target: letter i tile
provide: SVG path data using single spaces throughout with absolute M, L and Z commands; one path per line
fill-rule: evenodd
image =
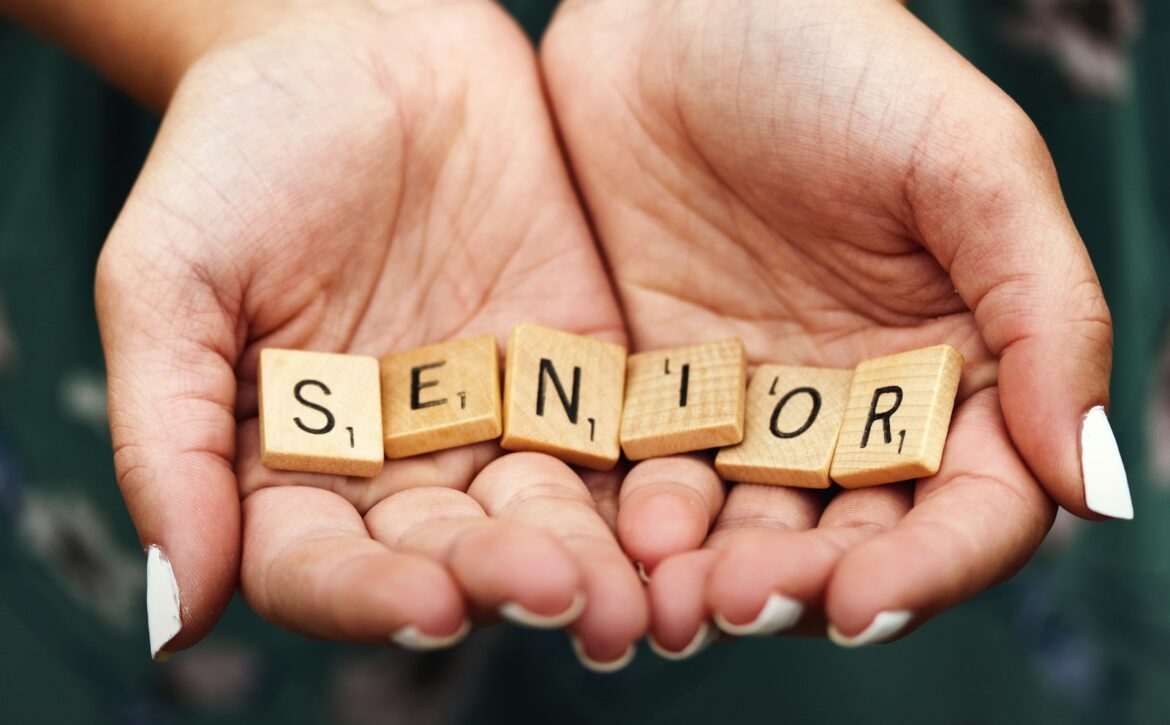
M 632 461 L 740 443 L 744 434 L 746 362 L 743 344 L 738 338 L 721 341 L 640 353 L 629 356 L 627 368 L 626 397 L 622 416 L 621 443 L 626 456 Z

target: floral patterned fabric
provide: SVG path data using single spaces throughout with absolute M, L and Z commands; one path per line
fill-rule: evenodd
M 105 418 L 104 376 L 92 302 L 92 277 L 98 249 L 144 157 L 157 122 L 81 66 L 10 25 L 0 29 L 0 356 L 0 722 L 410 722 L 692 722 L 741 720 L 948 722 L 1164 722 L 1170 708 L 1170 409 L 1170 163 L 1170 4 L 1124 0 L 923 0 L 913 9 L 1020 102 L 1034 119 L 1052 148 L 1073 215 L 1092 253 L 1115 316 L 1116 338 L 1113 420 L 1132 481 L 1137 521 L 1087 525 L 1062 515 L 1038 557 L 1021 575 L 942 616 L 900 644 L 847 653 L 823 641 L 786 639 L 740 641 L 722 645 L 687 663 L 665 663 L 643 649 L 632 667 L 611 678 L 590 674 L 576 665 L 564 635 L 497 628 L 478 633 L 454 652 L 426 655 L 308 641 L 269 626 L 237 600 L 206 642 L 160 666 L 147 658 L 142 554 L 115 485 Z M 534 36 L 548 20 L 552 1 L 515 0 L 508 4 Z

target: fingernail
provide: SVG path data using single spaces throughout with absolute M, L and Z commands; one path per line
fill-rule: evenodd
M 158 662 L 166 661 L 172 653 L 162 651 L 163 647 L 177 635 L 181 629 L 180 597 L 177 582 L 171 564 L 159 546 L 151 545 L 148 549 L 146 597 L 151 658 Z
M 643 584 L 650 584 L 650 576 L 642 562 L 636 560 L 635 567 L 639 578 Z
M 803 614 L 803 605 L 798 601 L 773 592 L 768 597 L 763 607 L 755 619 L 745 624 L 734 624 L 727 621 L 718 611 L 712 616 L 720 630 L 732 636 L 767 636 L 789 629 L 797 623 Z
M 578 592 L 567 609 L 556 615 L 539 615 L 514 602 L 509 602 L 502 605 L 499 610 L 501 616 L 514 623 L 525 626 L 541 629 L 552 629 L 564 627 L 577 619 L 585 607 L 585 596 L 583 592 Z
M 889 610 L 878 613 L 867 628 L 859 634 L 852 636 L 843 635 L 831 622 L 828 627 L 828 636 L 833 642 L 842 647 L 851 648 L 884 642 L 898 634 L 913 618 L 913 612 L 906 610 Z
M 1083 420 L 1081 431 L 1081 462 L 1086 504 L 1089 509 L 1099 514 L 1113 518 L 1129 520 L 1133 518 L 1133 507 L 1127 477 L 1114 434 L 1102 406 L 1096 406 L 1089 410 Z
M 583 645 L 577 635 L 571 635 L 571 641 L 573 649 L 580 663 L 587 669 L 596 673 L 607 674 L 616 672 L 628 666 L 635 656 L 636 650 L 635 645 L 631 643 L 627 650 L 618 659 L 608 662 L 600 662 L 589 657 L 586 653 Z
M 418 652 L 429 651 L 451 647 L 463 640 L 471 630 L 471 621 L 465 618 L 460 627 L 453 634 L 445 636 L 434 636 L 426 634 L 413 625 L 409 625 L 400 629 L 392 635 L 391 640 L 402 648 Z
M 685 648 L 677 652 L 666 649 L 651 635 L 647 636 L 648 643 L 652 651 L 664 659 L 675 661 L 685 660 L 701 652 L 713 643 L 718 637 L 718 630 L 710 626 L 707 622 L 703 622 L 692 639 Z

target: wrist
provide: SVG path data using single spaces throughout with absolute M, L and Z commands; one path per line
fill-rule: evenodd
M 139 0 L 58 0 L 46 3 L 33 0 L 0 0 L 0 12 L 62 47 L 91 65 L 121 88 L 147 105 L 159 110 L 165 107 L 180 79 L 199 58 L 224 43 L 258 29 L 291 6 L 303 4 L 309 0 L 168 0 L 164 2 L 143 2 Z

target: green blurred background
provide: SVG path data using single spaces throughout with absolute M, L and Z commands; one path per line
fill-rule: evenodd
M 262 622 L 238 599 L 206 642 L 160 666 L 148 659 L 144 605 L 144 559 L 115 486 L 105 415 L 104 377 L 92 302 L 92 278 L 97 253 L 149 147 L 157 122 L 83 66 L 11 25 L 0 24 L 0 550 L 0 723 L 311 722 L 339 723 L 829 721 L 953 723 L 1170 722 L 1170 284 L 1170 17 L 1170 4 L 1155 0 L 922 0 L 913 10 L 1024 106 L 1051 146 L 1071 209 L 1100 273 L 1117 324 L 1112 420 L 1132 479 L 1137 521 L 1087 526 L 1062 516 L 1041 552 L 1022 574 L 933 621 L 903 643 L 849 653 L 821 641 L 786 639 L 732 641 L 683 664 L 658 660 L 644 647 L 630 669 L 611 677 L 588 674 L 575 662 L 564 635 L 496 627 L 476 634 L 454 652 L 425 655 L 307 641 Z M 536 39 L 556 3 L 543 0 L 505 2 Z

